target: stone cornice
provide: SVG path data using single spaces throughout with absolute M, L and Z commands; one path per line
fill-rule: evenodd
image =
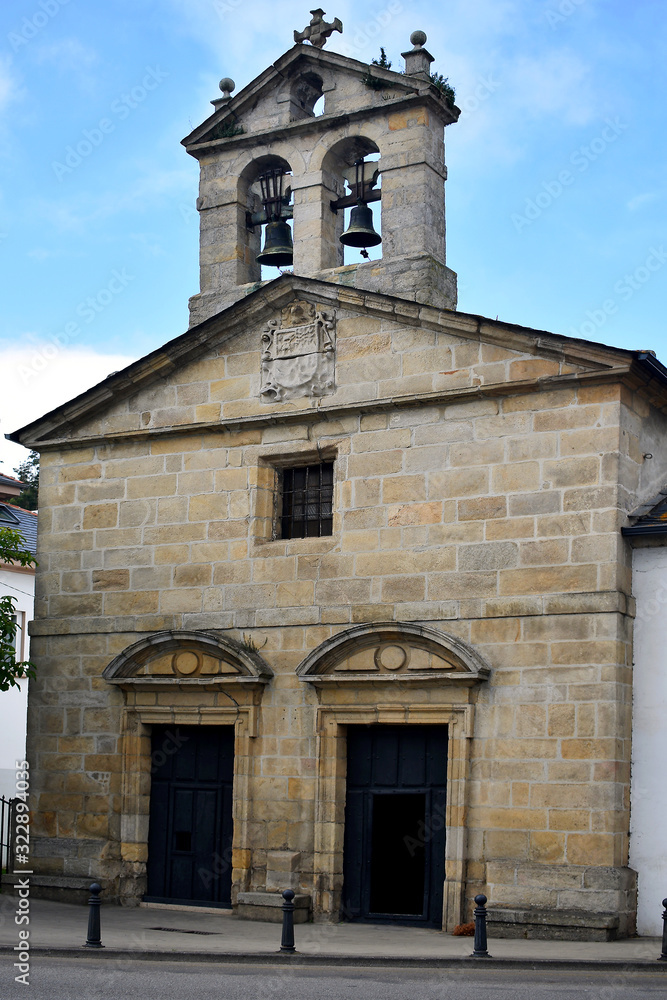
M 193 423 L 151 429 L 81 436 L 76 438 L 26 439 L 28 447 L 39 447 L 39 451 L 66 450 L 116 442 L 154 440 L 176 435 L 181 436 L 215 432 L 233 432 L 282 424 L 311 423 L 337 419 L 353 414 L 367 414 L 407 408 L 454 404 L 472 400 L 494 398 L 575 387 L 579 385 L 621 383 L 631 388 L 639 388 L 640 384 L 632 375 L 632 365 L 612 369 L 552 376 L 416 394 L 412 393 L 373 400 L 358 401 L 342 404 L 322 404 L 306 409 L 262 413 L 220 421 Z M 663 405 L 667 409 L 667 397 Z
M 538 598 L 531 597 L 511 598 L 515 608 L 511 616 L 517 616 L 516 601 L 523 601 L 520 617 L 546 617 L 560 615 L 597 614 L 619 614 L 635 617 L 635 600 L 619 590 L 589 592 L 572 592 L 565 594 L 551 594 Z M 45 636 L 120 633 L 148 635 L 160 628 L 165 628 L 165 616 L 160 616 L 159 621 L 155 621 L 156 615 L 136 616 L 87 616 L 52 618 L 38 618 L 27 624 L 30 636 Z M 510 615 L 501 598 L 488 598 L 481 618 L 456 617 L 457 621 L 505 619 Z M 209 618 L 211 623 L 205 626 L 205 631 L 228 632 L 238 632 L 238 629 L 220 629 L 215 622 L 216 612 L 208 615 L 197 614 L 198 619 Z M 327 625 L 338 624 L 346 628 L 350 625 L 348 618 L 342 616 L 338 623 L 327 619 Z M 443 623 L 438 627 L 446 627 L 446 619 L 440 616 L 429 620 L 422 619 L 426 624 L 430 622 Z M 313 621 L 306 613 L 311 609 L 303 608 L 303 625 L 314 625 Z M 252 626 L 265 632 L 278 626 Z M 178 631 L 179 625 L 173 624 L 174 631 Z
M 75 443 L 70 437 L 77 425 L 127 396 L 174 373 L 180 367 L 201 357 L 214 346 L 219 347 L 299 297 L 315 303 L 321 308 L 346 310 L 410 326 L 436 331 L 597 370 L 525 381 L 397 397 L 354 404 L 324 406 L 318 399 L 309 410 L 288 413 L 279 409 L 224 424 L 219 423 L 169 427 L 163 433 L 200 432 L 227 426 L 257 426 L 307 417 L 321 419 L 323 415 L 390 408 L 399 405 L 423 405 L 491 395 L 513 394 L 576 383 L 579 379 L 606 376 L 605 381 L 629 378 L 631 387 L 650 386 L 653 404 L 667 408 L 667 381 L 656 364 L 633 352 L 493 320 L 473 314 L 443 310 L 386 294 L 359 290 L 328 281 L 295 275 L 286 275 L 260 285 L 242 299 L 60 407 L 6 437 L 27 447 L 70 447 L 99 440 L 141 439 L 149 433 L 142 430 L 122 434 L 78 438 Z
M 201 141 L 186 147 L 188 153 L 199 160 L 222 149 L 241 149 L 247 147 L 252 149 L 305 134 L 312 135 L 333 131 L 360 120 L 367 121 L 386 116 L 389 111 L 397 111 L 417 105 L 425 105 L 434 113 L 443 119 L 449 118 L 444 124 L 457 122 L 457 115 L 450 110 L 428 90 L 422 92 L 406 94 L 383 101 L 382 105 L 370 106 L 352 111 L 321 116 L 299 120 L 260 131 L 253 131 L 235 136 Z M 215 128 L 215 124 L 211 119 L 211 128 Z

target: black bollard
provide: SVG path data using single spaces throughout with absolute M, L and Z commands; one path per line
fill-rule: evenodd
M 295 905 L 293 901 L 295 894 L 293 890 L 287 888 L 282 894 L 284 901 L 282 908 L 283 914 L 282 933 L 280 952 L 295 953 L 294 932 L 294 915 Z
M 89 901 L 88 935 L 84 947 L 91 948 L 101 948 L 105 946 L 101 943 L 100 929 L 100 912 L 101 902 L 100 898 L 101 886 L 97 883 L 93 883 L 90 887 L 91 894 Z
M 474 950 L 470 957 L 491 957 L 488 952 L 487 947 L 487 933 L 486 922 L 487 914 L 485 906 L 488 898 L 483 894 L 476 895 L 474 900 L 477 905 L 474 911 L 475 924 L 474 945 Z
M 667 898 L 662 900 L 663 912 L 662 916 L 663 922 L 662 945 L 662 952 L 658 960 L 667 961 Z

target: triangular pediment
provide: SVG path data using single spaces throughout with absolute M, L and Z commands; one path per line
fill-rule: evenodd
M 276 421 L 345 413 L 370 403 L 373 407 L 455 402 L 478 397 L 521 393 L 569 384 L 583 374 L 624 376 L 632 371 L 639 382 L 643 376 L 643 355 L 452 311 L 439 310 L 400 298 L 294 275 L 285 275 L 262 285 L 228 308 L 9 437 L 30 448 L 57 441 L 107 441 L 118 437 L 224 427 L 257 426 Z M 310 391 L 280 397 L 267 392 L 265 338 L 273 331 L 312 329 L 319 314 L 330 324 L 315 348 L 300 348 L 291 355 L 321 354 L 336 360 L 333 375 Z M 660 382 L 651 368 L 654 391 L 660 391 Z M 297 319 L 301 308 L 316 319 Z
M 196 148 L 249 135 L 256 137 L 258 131 L 315 120 L 309 107 L 316 95 L 312 88 L 325 96 L 325 116 L 348 114 L 378 103 L 386 108 L 388 102 L 419 94 L 429 94 L 453 122 L 458 116 L 458 110 L 449 107 L 440 92 L 427 81 L 363 62 L 338 53 L 303 44 L 296 44 L 228 101 L 216 100 L 216 111 L 181 142 L 192 153 Z M 364 82 L 370 74 L 375 82 L 373 88 Z M 382 100 L 374 103 L 373 96 L 382 93 Z

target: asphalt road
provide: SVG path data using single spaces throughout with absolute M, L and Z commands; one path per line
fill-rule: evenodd
M 438 971 L 376 968 L 358 969 L 242 965 L 132 960 L 32 958 L 28 987 L 15 983 L 12 962 L 4 955 L 0 967 L 0 997 L 4 1000 L 30 996 L 34 1000 L 216 1000 L 398 1000 L 570 1000 L 640 1000 L 647 997 L 667 996 L 667 968 L 642 973 L 541 972 L 470 968 Z

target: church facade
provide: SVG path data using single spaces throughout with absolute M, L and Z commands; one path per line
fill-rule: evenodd
M 456 278 L 445 259 L 444 128 L 459 116 L 449 96 L 432 81 L 425 34 L 414 32 L 403 75 L 323 50 L 327 30 L 316 19 L 309 34 L 234 98 L 229 79 L 210 119 L 183 142 L 201 164 L 201 283 L 188 332 L 12 436 L 41 453 L 39 563 L 29 713 L 35 887 L 45 893 L 78 893 L 95 877 L 108 897 L 133 906 L 142 899 L 235 908 L 241 917 L 276 918 L 282 889 L 295 889 L 298 918 L 398 921 L 450 929 L 469 917 L 474 894 L 487 893 L 495 933 L 608 938 L 634 931 L 637 877 L 628 864 L 632 689 L 631 551 L 620 530 L 639 501 L 658 492 L 666 467 L 667 372 L 651 354 L 605 347 L 456 311 Z M 376 203 L 381 213 L 382 259 L 344 264 L 345 211 Z M 279 253 L 293 255 L 293 273 L 261 281 L 272 239 Z

